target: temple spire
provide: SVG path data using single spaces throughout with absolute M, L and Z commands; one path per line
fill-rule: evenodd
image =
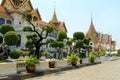
M 54 3 L 54 13 L 52 19 L 49 21 L 53 23 L 58 23 L 58 20 L 56 15 L 56 11 L 55 2 Z
M 91 12 L 91 25 L 95 25 L 93 23 L 92 14 L 92 10 Z
M 96 33 L 97 33 L 95 29 L 92 17 L 92 13 L 91 16 L 91 22 L 88 32 L 89 34 Z

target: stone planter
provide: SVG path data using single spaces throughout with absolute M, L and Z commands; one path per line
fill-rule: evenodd
M 24 61 L 19 61 L 21 62 L 17 62 L 17 72 L 21 72 L 26 71 L 26 65 Z
M 42 71 L 50 69 L 49 68 L 49 62 L 47 61 L 40 61 L 40 63 L 36 65 L 36 71 Z
M 56 62 L 55 67 L 59 67 L 63 68 L 64 67 L 68 67 L 69 65 L 68 61 L 66 60 L 56 60 Z
M 11 63 L 0 63 L 0 76 L 4 76 L 9 75 L 17 74 L 16 63 L 15 63 L 9 62 Z

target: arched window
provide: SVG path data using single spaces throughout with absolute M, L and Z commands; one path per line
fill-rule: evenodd
M 0 18 L 0 25 L 5 24 L 5 19 L 4 18 Z
M 11 20 L 7 20 L 7 24 L 12 24 Z

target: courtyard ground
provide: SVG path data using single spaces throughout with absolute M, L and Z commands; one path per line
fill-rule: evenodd
M 90 66 L 77 69 L 65 71 L 55 73 L 51 74 L 38 77 L 26 79 L 24 80 L 120 80 L 120 60 L 115 60 L 117 61 L 108 61 L 104 62 L 101 64 Z

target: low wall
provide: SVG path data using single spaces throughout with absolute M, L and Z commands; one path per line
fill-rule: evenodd
M 0 76 L 4 76 L 9 75 L 17 74 L 16 63 L 10 63 L 12 62 L 8 63 L 0 63 Z
M 47 61 L 40 61 L 40 63 L 36 65 L 36 71 L 42 71 L 50 69 L 49 68 L 49 62 Z
M 26 65 L 24 61 L 20 61 L 22 62 L 17 62 L 17 72 L 21 72 L 26 71 Z
M 56 60 L 55 67 L 57 68 L 62 67 L 60 68 L 67 67 L 69 66 L 69 64 L 67 60 Z

